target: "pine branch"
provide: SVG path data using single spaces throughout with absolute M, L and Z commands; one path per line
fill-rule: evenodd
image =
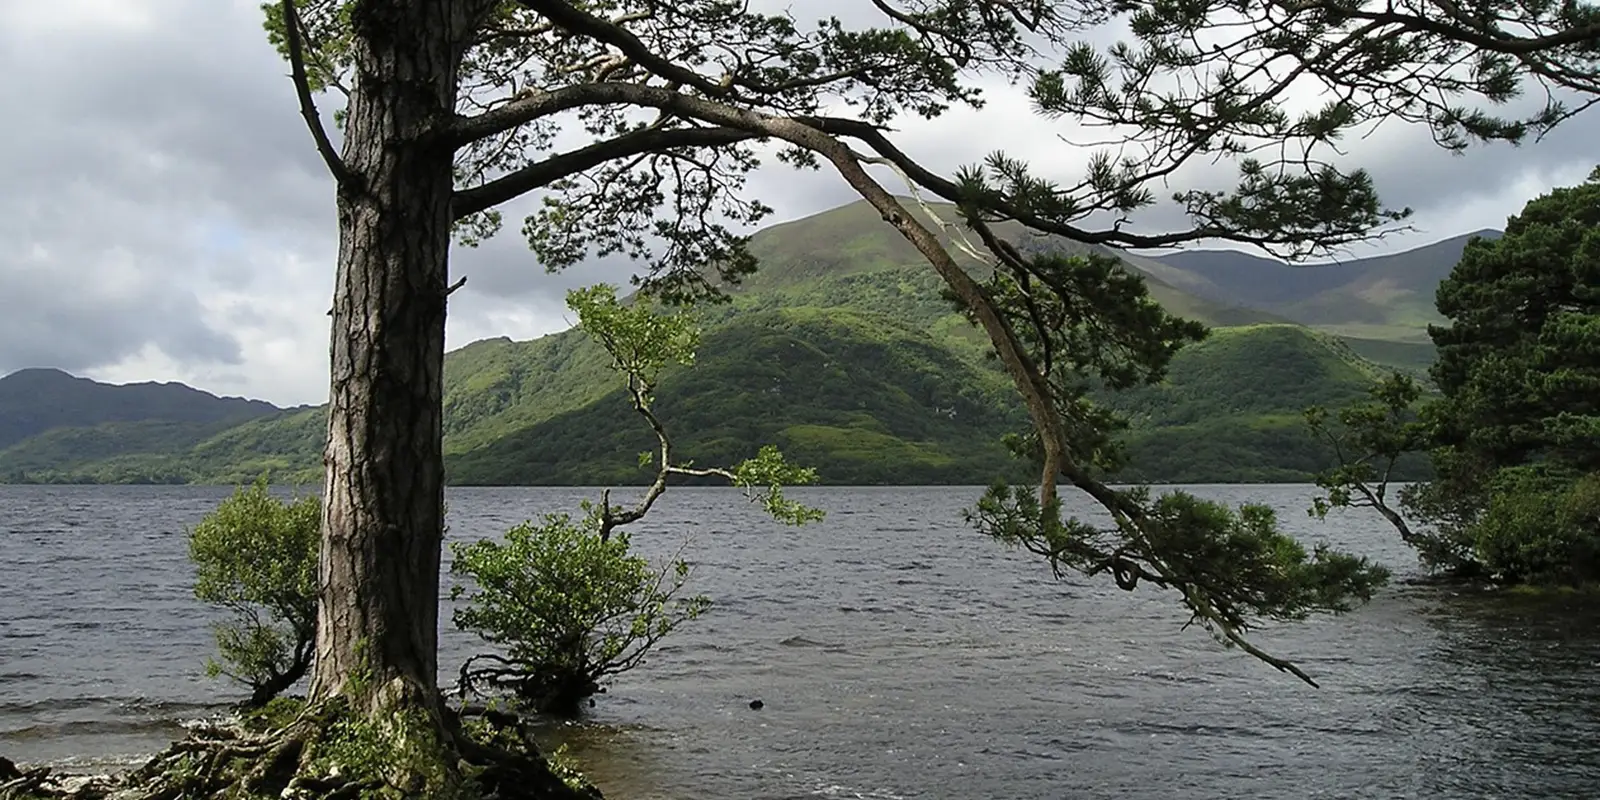
M 360 190 L 360 183 L 339 156 L 323 124 L 313 98 L 305 65 L 303 46 L 304 27 L 293 0 L 282 0 L 281 6 L 292 79 L 296 89 L 301 113 L 321 157 L 341 190 L 353 192 Z

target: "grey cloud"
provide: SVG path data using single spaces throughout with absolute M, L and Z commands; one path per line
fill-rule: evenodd
M 6 281 L 8 290 L 2 302 L 6 313 L 0 316 L 0 373 L 31 365 L 47 365 L 74 371 L 107 365 L 138 354 L 145 345 L 153 345 L 174 358 L 233 364 L 241 363 L 240 345 L 231 335 L 211 329 L 201 321 L 202 311 L 193 294 L 146 286 L 117 292 L 97 291 L 93 286 L 73 286 L 73 281 L 50 281 L 41 274 Z
M 139 31 L 91 20 L 82 26 L 27 27 L 20 6 L 0 13 L 0 70 L 30 77 L 0 85 L 0 116 L 17 122 L 0 133 L 0 173 L 7 187 L 0 205 L 0 372 L 36 364 L 83 370 L 112 365 L 153 348 L 179 364 L 241 364 L 238 336 L 214 322 L 200 298 L 215 288 L 232 289 L 270 283 L 270 277 L 252 273 L 249 259 L 212 241 L 216 231 L 261 232 L 287 250 L 324 248 L 331 225 L 329 194 L 294 112 L 292 93 L 262 33 L 255 3 L 190 0 L 146 5 L 158 24 Z
M 260 33 L 259 0 L 124 0 L 121 8 L 145 11 L 153 24 L 133 30 L 96 20 L 35 30 L 20 18 L 40 4 L 0 4 L 0 71 L 28 78 L 0 83 L 0 162 L 0 258 L 0 373 L 31 364 L 107 370 L 118 376 L 224 382 L 229 390 L 285 402 L 316 402 L 325 388 L 326 312 L 336 241 L 330 184 L 299 119 L 284 66 Z M 1501 219 L 1528 199 L 1505 196 L 1527 176 L 1556 176 L 1588 157 L 1600 118 L 1589 114 L 1537 146 L 1477 150 L 1459 160 L 1437 151 L 1420 132 L 1391 125 L 1368 141 L 1351 143 L 1352 161 L 1370 167 L 1392 203 L 1412 206 L 1434 226 L 1468 224 L 1467 213 Z M 614 258 L 551 276 L 534 259 L 517 231 L 535 201 L 527 198 L 506 207 L 507 231 L 481 248 L 456 250 L 452 271 L 469 282 L 452 301 L 450 346 L 493 335 L 533 336 L 565 325 L 564 292 L 600 280 L 622 283 L 640 266 Z M 946 174 L 1001 147 L 1028 159 L 1044 173 L 1071 180 L 1081 167 L 1086 151 L 1063 145 L 1054 135 L 1069 128 L 1037 119 L 1015 95 L 996 84 L 984 112 L 959 111 L 928 125 L 906 119 L 896 141 L 927 165 Z M 753 178 L 750 192 L 776 208 L 775 221 L 795 218 L 857 199 L 830 170 L 795 171 L 776 163 Z M 865 4 L 855 2 L 775 3 L 802 13 L 841 13 L 853 24 L 870 24 Z M 1182 224 L 1168 207 L 1140 215 L 1140 224 L 1157 228 Z M 1182 174 L 1180 184 L 1219 180 L 1227 173 L 1196 168 Z M 903 188 L 886 172 L 881 179 L 893 191 Z

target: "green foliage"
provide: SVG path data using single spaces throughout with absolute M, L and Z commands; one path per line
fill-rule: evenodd
M 708 598 L 682 596 L 689 565 L 679 558 L 659 569 L 630 552 L 630 537 L 623 531 L 602 539 L 597 514 L 575 521 L 568 515 L 557 514 L 510 529 L 503 543 L 487 540 L 453 545 L 452 573 L 465 582 L 452 588 L 452 598 L 465 598 L 466 605 L 454 612 L 454 624 L 505 650 L 505 657 L 489 659 L 510 668 L 475 675 L 469 666 L 462 670 L 468 686 L 480 678 L 509 689 L 544 712 L 575 714 L 578 702 L 598 690 L 605 679 L 638 666 L 655 644 L 681 624 L 699 616 L 709 605 Z
M 194 595 L 201 601 L 225 609 L 233 618 L 214 627 L 220 658 L 207 663 L 208 674 L 227 676 L 252 688 L 249 706 L 261 706 L 299 680 L 311 665 L 316 629 L 317 569 L 321 501 L 312 495 L 288 503 L 271 496 L 264 478 L 249 488 L 240 488 L 199 523 L 189 534 L 189 555 L 196 568 Z
M 1530 582 L 1577 585 L 1600 579 L 1600 472 L 1583 475 L 1553 473 L 1538 467 L 1509 467 L 1499 471 L 1489 486 L 1488 500 L 1480 516 L 1471 527 L 1475 556 L 1491 571 L 1493 577 L 1511 583 Z
M 612 370 L 652 386 L 661 370 L 668 365 L 689 365 L 693 363 L 695 350 L 699 345 L 699 331 L 692 316 L 685 314 L 658 313 L 648 298 L 639 297 L 627 304 L 618 301 L 615 286 L 601 284 L 568 292 L 567 303 L 579 316 L 582 329 L 599 342 L 612 359 Z
M 1125 462 L 1113 434 L 1126 423 L 1087 396 L 1091 381 L 1114 399 L 1117 391 L 1161 382 L 1180 347 L 1205 337 L 1205 327 L 1170 316 L 1149 297 L 1143 280 L 1119 271 L 1109 262 L 1024 254 L 992 245 L 993 235 L 980 220 L 968 219 L 1002 259 L 987 291 L 977 297 L 961 296 L 976 321 L 982 311 L 1011 319 L 1012 373 L 1030 403 L 1032 431 L 1009 439 L 1017 454 L 1043 466 L 1043 480 L 1032 490 L 996 484 L 966 516 L 981 533 L 1045 557 L 1058 576 L 1069 570 L 1093 576 L 1109 572 L 1119 587 L 1132 592 L 1142 581 L 1177 593 L 1196 621 L 1223 641 L 1314 684 L 1302 670 L 1251 645 L 1243 636 L 1259 619 L 1300 619 L 1314 612 L 1342 612 L 1367 599 L 1387 577 L 1386 571 L 1361 559 L 1319 546 L 1311 553 L 1278 530 L 1271 510 L 1258 506 L 1242 506 L 1238 512 L 1176 492 L 1152 500 L 1148 489 L 1117 490 L 1101 482 L 1100 474 L 1114 473 Z M 1063 478 L 1109 513 L 1113 524 L 1104 528 L 1073 517 L 1063 519 L 1056 481 Z
M 1235 645 L 1311 683 L 1311 678 L 1289 663 L 1264 654 L 1241 636 L 1264 620 L 1297 620 L 1318 612 L 1341 613 L 1366 600 L 1389 578 L 1387 570 L 1366 560 L 1317 545 L 1311 551 L 1278 529 L 1272 509 L 1247 503 L 1236 510 L 1179 491 L 1164 494 L 1151 501 L 1148 488 L 1120 491 L 1106 504 L 1119 511 L 1116 524 L 1101 527 L 1074 517 L 1062 518 L 1060 501 L 1044 504 L 1029 489 L 1000 484 L 992 486 L 968 514 L 969 521 L 996 540 L 1043 556 L 1058 576 L 1072 570 L 1091 576 L 1110 573 L 1119 587 L 1132 592 L 1141 582 L 1176 591 L 1196 622 L 1229 645 Z
M 552 772 L 564 782 L 573 792 L 584 793 L 592 792 L 591 788 L 574 759 L 569 752 L 567 743 L 563 742 L 548 754 L 547 758 Z
M 810 484 L 816 482 L 817 472 L 815 468 L 804 468 L 788 463 L 776 445 L 762 445 L 755 457 L 744 461 L 733 468 L 733 483 L 756 496 L 768 514 L 778 521 L 793 525 L 823 520 L 824 513 L 820 509 L 812 508 L 786 498 L 783 493 L 785 486 Z
M 1422 395 L 1422 386 L 1409 375 L 1393 373 L 1372 386 L 1367 400 L 1349 405 L 1332 412 L 1320 406 L 1312 406 L 1305 411 L 1306 423 L 1312 434 L 1329 446 L 1337 465 L 1316 475 L 1316 484 L 1327 494 L 1314 498 L 1311 513 L 1323 519 L 1334 508 L 1361 507 L 1379 508 L 1387 515 L 1395 514 L 1387 504 L 1387 489 L 1402 459 L 1419 452 L 1426 446 L 1426 429 L 1417 419 L 1415 407 Z M 1401 524 L 1401 536 L 1409 538 L 1414 535 Z
M 1600 470 L 1600 399 L 1600 174 L 1599 170 L 1588 182 L 1573 188 L 1558 189 L 1527 204 L 1521 215 L 1510 218 L 1503 238 L 1471 242 L 1450 278 L 1438 287 L 1438 306 L 1451 324 L 1430 329 L 1440 356 L 1431 374 L 1444 396 L 1436 415 L 1438 444 L 1474 455 L 1496 466 L 1548 460 L 1582 471 Z
M 1599 170 L 1584 186 L 1556 191 L 1530 202 L 1499 239 L 1474 239 L 1437 293 L 1438 309 L 1451 323 L 1430 328 L 1440 357 L 1430 372 L 1441 394 L 1418 408 L 1423 390 L 1413 378 L 1395 373 L 1372 387 L 1368 399 L 1332 413 L 1315 406 L 1305 413 L 1311 430 L 1330 445 L 1336 466 L 1317 477 L 1327 495 L 1316 500 L 1311 513 L 1321 516 L 1334 507 L 1363 506 L 1378 509 L 1428 566 L 1513 583 L 1575 583 L 1595 579 L 1599 522 L 1593 506 L 1594 479 L 1600 469 L 1600 331 L 1600 210 Z M 1437 478 L 1403 488 L 1397 510 L 1385 494 L 1400 459 L 1427 450 Z M 1425 527 L 1414 531 L 1408 517 Z
M 293 722 L 297 720 L 307 708 L 306 702 L 299 698 L 280 696 L 273 698 L 259 708 L 249 709 L 242 715 L 241 721 L 246 729 L 260 733 L 266 733 L 284 730 Z
M 646 451 L 635 460 L 639 467 L 653 467 L 654 480 L 632 509 L 612 504 L 608 492 L 598 504 L 585 501 L 583 520 L 575 522 L 567 515 L 548 515 L 538 525 L 528 522 L 509 531 L 503 543 L 486 540 L 455 545 L 452 571 L 463 581 L 452 588 L 452 598 L 467 597 L 467 604 L 455 612 L 455 624 L 504 649 L 504 653 L 475 656 L 462 669 L 461 682 L 464 692 L 481 683 L 507 688 L 539 710 L 568 716 L 578 713 L 580 701 L 601 690 L 602 680 L 638 666 L 657 642 L 681 624 L 699 616 L 710 605 L 707 597 L 681 597 L 689 570 L 686 562 L 678 558 L 658 569 L 630 552 L 630 538 L 618 528 L 642 519 L 666 490 L 669 477 L 718 478 L 742 488 L 774 518 L 793 525 L 822 519 L 823 513 L 785 497 L 785 486 L 814 482 L 817 472 L 790 464 L 776 446 L 768 445 L 732 468 L 700 467 L 676 460 L 673 442 L 654 406 L 654 385 L 663 368 L 693 364 L 700 331 L 688 313 L 664 313 L 641 297 L 628 304 L 618 302 L 615 288 L 604 284 L 568 293 L 568 303 L 579 316 L 580 327 L 609 354 L 613 371 L 625 379 L 628 404 L 656 440 L 656 452 Z
M 337 703 L 328 709 L 322 709 L 319 727 L 323 735 L 309 746 L 302 760 L 313 774 L 337 775 L 351 782 L 363 800 L 427 797 L 442 800 L 472 800 L 480 795 L 458 767 L 458 754 L 444 741 L 442 732 L 423 709 L 407 708 L 375 717 L 353 714 Z
M 1437 291 L 1438 308 L 1451 323 L 1429 329 L 1440 354 L 1431 374 L 1442 395 L 1421 411 L 1437 479 L 1402 495 L 1408 513 L 1432 527 L 1434 543 L 1425 558 L 1448 560 L 1509 582 L 1568 583 L 1598 578 L 1593 552 L 1596 522 L 1585 516 L 1592 476 L 1600 473 L 1600 232 L 1600 172 L 1585 183 L 1536 198 L 1508 222 L 1503 238 L 1470 242 L 1456 268 Z

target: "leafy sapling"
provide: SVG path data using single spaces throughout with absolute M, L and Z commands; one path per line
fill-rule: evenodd
M 1305 410 L 1306 423 L 1312 435 L 1329 446 L 1337 465 L 1316 475 L 1316 484 L 1324 493 L 1314 498 L 1309 513 L 1320 520 L 1336 508 L 1372 508 L 1397 530 L 1403 541 L 1424 553 L 1430 548 L 1428 537 L 1413 531 L 1390 498 L 1389 491 L 1397 465 L 1407 455 L 1419 452 L 1426 447 L 1426 431 L 1415 410 L 1423 389 L 1413 377 L 1395 371 L 1370 387 L 1367 399 L 1333 411 L 1317 405 Z
M 455 545 L 452 572 L 461 580 L 452 588 L 452 598 L 467 600 L 454 614 L 454 623 L 502 651 L 474 656 L 461 667 L 459 688 L 464 693 L 497 686 L 543 713 L 573 717 L 606 680 L 640 665 L 658 641 L 710 608 L 709 598 L 684 594 L 690 567 L 680 556 L 659 567 L 632 553 L 630 536 L 620 528 L 643 518 L 666 490 L 671 477 L 720 478 L 741 489 L 775 519 L 794 526 L 822 519 L 823 512 L 786 497 L 784 487 L 815 482 L 815 470 L 790 465 L 775 446 L 763 446 L 754 457 L 730 468 L 693 466 L 676 460 L 673 442 L 653 408 L 653 392 L 660 373 L 671 365 L 692 365 L 699 335 L 687 313 L 661 313 L 642 297 L 627 305 L 617 300 L 614 287 L 602 285 L 568 293 L 568 304 L 579 314 L 580 326 L 610 354 L 613 368 L 625 378 L 630 404 L 655 434 L 659 447 L 640 455 L 640 466 L 655 466 L 654 480 L 632 507 L 613 504 L 608 490 L 597 503 L 584 500 L 582 517 L 556 513 L 511 529 L 502 543 L 489 540 Z

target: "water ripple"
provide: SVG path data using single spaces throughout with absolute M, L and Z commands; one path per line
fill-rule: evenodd
M 1374 518 L 1349 513 L 1322 525 L 1305 517 L 1307 487 L 1204 487 L 1196 491 L 1222 500 L 1269 502 L 1294 533 L 1360 550 L 1396 568 L 1401 578 L 1372 603 L 1349 616 L 1265 629 L 1259 643 L 1298 660 L 1324 684 L 1316 691 L 1182 627 L 1183 611 L 1160 592 L 1123 593 L 1091 580 L 1054 581 L 1046 566 L 973 535 L 958 517 L 979 489 L 812 489 L 796 495 L 830 511 L 827 523 L 795 529 L 770 524 L 733 492 L 675 488 L 633 539 L 652 558 L 683 551 L 696 564 L 691 589 L 711 596 L 713 607 L 602 697 L 589 721 L 545 730 L 550 742 L 564 741 L 610 796 L 664 798 L 1009 798 L 1214 798 L 1587 797 L 1600 782 L 1600 612 L 1574 600 L 1541 601 L 1458 591 L 1416 579 L 1413 559 Z M 0 540 L 11 546 L 0 573 L 0 748 L 16 760 L 114 766 L 161 747 L 183 722 L 215 713 L 237 693 L 202 676 L 213 616 L 193 601 L 182 533 L 229 490 L 187 487 L 0 487 Z M 575 489 L 455 489 L 450 492 L 450 527 L 456 537 L 491 535 L 520 520 L 571 507 L 593 493 Z M 440 638 L 447 672 L 475 645 L 473 638 L 447 629 Z

